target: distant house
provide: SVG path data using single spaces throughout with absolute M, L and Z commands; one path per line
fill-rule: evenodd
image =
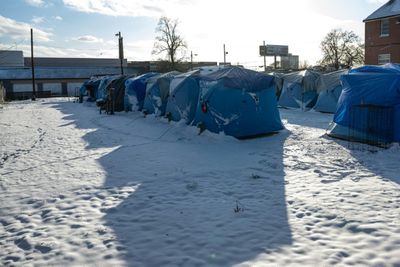
M 374 12 L 364 20 L 365 26 L 365 65 L 378 65 L 388 63 L 400 63 L 400 0 L 391 0 Z

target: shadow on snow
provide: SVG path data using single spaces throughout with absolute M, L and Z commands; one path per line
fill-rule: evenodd
M 287 216 L 283 159 L 283 147 L 285 140 L 290 133 L 285 131 L 271 137 L 240 141 L 215 135 L 197 136 L 192 130 L 182 126 L 172 126 L 163 121 L 143 118 L 136 113 L 120 114 L 113 116 L 93 114 L 87 118 L 83 112 L 97 112 L 93 109 L 72 103 L 55 103 L 56 107 L 65 114 L 66 125 L 72 120 L 78 129 L 96 129 L 84 135 L 84 140 L 88 142 L 87 149 L 118 147 L 113 151 L 100 158 L 99 162 L 107 173 L 104 188 L 117 188 L 131 186 L 135 191 L 128 196 L 121 197 L 121 202 L 117 206 L 106 211 L 105 220 L 108 227 L 112 228 L 119 242 L 122 246 L 121 254 L 128 266 L 229 266 L 253 260 L 261 254 L 270 252 L 292 243 L 292 237 Z
M 400 148 L 394 144 L 392 148 L 387 149 L 360 143 L 343 140 L 331 137 L 325 135 L 324 138 L 331 140 L 343 147 L 349 150 L 351 155 L 356 159 L 359 164 L 367 169 L 372 173 L 380 177 L 384 180 L 391 181 L 400 184 L 400 176 L 398 173 L 398 163 L 400 158 L 399 154 Z

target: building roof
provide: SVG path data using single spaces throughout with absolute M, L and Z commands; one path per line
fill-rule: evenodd
M 389 1 L 365 19 L 364 22 L 385 18 L 396 16 L 400 16 L 400 0 L 391 0 Z

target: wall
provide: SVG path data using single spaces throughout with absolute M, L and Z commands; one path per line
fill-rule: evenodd
M 389 20 L 389 27 L 390 31 L 389 36 L 385 37 L 380 37 L 381 29 L 381 21 L 379 20 L 370 21 L 365 23 L 365 65 L 374 65 L 378 64 L 378 54 L 391 54 L 391 59 L 392 63 L 400 63 L 400 23 L 398 23 L 398 17 L 394 17 Z
M 69 83 L 67 84 L 68 92 L 68 96 L 79 96 L 79 90 L 83 83 L 81 82 L 79 83 Z
M 43 57 L 34 57 L 34 65 L 37 67 L 64 67 L 83 68 L 92 67 L 90 68 L 101 67 L 115 67 L 120 68 L 120 59 L 106 58 L 65 58 Z M 25 56 L 24 60 L 26 68 L 31 66 L 31 58 Z M 123 59 L 123 67 L 127 67 L 127 59 Z
M 43 91 L 51 91 L 52 95 L 61 95 L 61 83 L 43 83 Z
M 63 95 L 62 92 L 62 83 L 65 83 L 66 85 L 68 96 L 75 96 L 76 92 L 79 92 L 79 87 L 83 84 L 84 80 L 36 80 L 36 84 L 35 88 L 38 97 L 42 97 L 59 96 Z M 6 89 L 7 100 L 20 99 L 27 99 L 31 97 L 32 93 L 32 84 L 30 80 L 7 80 L 4 85 Z M 41 84 L 41 86 L 37 85 Z
M 23 67 L 24 65 L 23 51 L 5 50 L 0 50 L 0 67 Z

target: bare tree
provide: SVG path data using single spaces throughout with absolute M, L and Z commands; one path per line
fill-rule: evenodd
M 182 61 L 185 50 L 187 47 L 186 43 L 182 37 L 178 34 L 177 27 L 179 24 L 179 22 L 166 17 L 161 17 L 158 23 L 156 30 L 157 34 L 152 54 L 158 55 L 166 53 L 166 56 L 171 65 L 171 69 L 176 69 L 176 64 L 181 61 Z M 179 53 L 183 53 L 181 57 L 179 57 Z
M 355 65 L 364 63 L 364 47 L 359 36 L 352 31 L 343 31 L 340 29 L 334 29 L 326 35 L 320 45 L 323 54 L 323 58 L 320 62 L 322 65 L 331 66 L 337 70 L 343 65 L 350 67 Z

